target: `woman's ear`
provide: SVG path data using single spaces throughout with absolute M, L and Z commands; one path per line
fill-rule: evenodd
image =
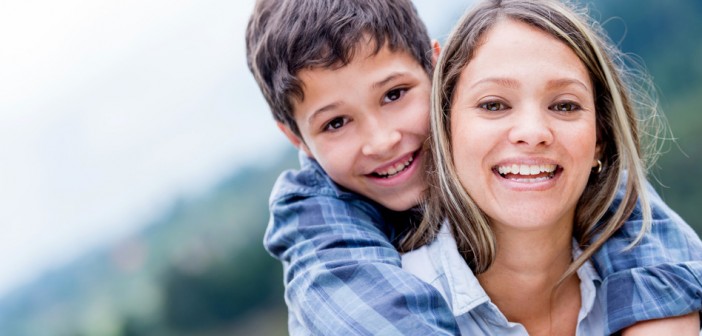
M 441 48 L 439 43 L 438 40 L 432 40 L 432 65 L 435 66 L 439 56 Z
M 593 159 L 593 163 L 592 168 L 597 167 L 597 166 L 602 164 L 604 160 L 603 159 L 602 154 L 603 156 L 603 146 L 602 142 L 598 139 L 598 141 L 596 145 L 595 154 Z

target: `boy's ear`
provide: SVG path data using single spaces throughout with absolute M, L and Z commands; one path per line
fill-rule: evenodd
M 301 138 L 294 133 L 287 125 L 281 122 L 277 121 L 276 123 L 278 127 L 284 134 L 287 138 L 296 148 L 304 151 L 309 157 L 314 158 L 309 149 Z
M 435 66 L 439 56 L 441 48 L 439 43 L 438 40 L 432 40 L 432 64 Z

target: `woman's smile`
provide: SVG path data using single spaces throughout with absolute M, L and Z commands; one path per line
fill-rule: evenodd
M 533 228 L 572 223 L 576 205 L 587 183 L 592 166 L 598 156 L 596 121 L 593 90 L 587 70 L 575 53 L 559 40 L 529 25 L 514 20 L 506 20 L 497 24 L 484 35 L 482 44 L 459 77 L 451 112 L 451 137 L 454 144 L 453 157 L 458 175 L 465 190 L 496 225 Z
M 552 179 L 555 175 L 558 169 L 562 170 L 562 168 L 555 164 L 542 164 L 536 165 L 522 164 L 518 164 L 509 164 L 505 165 L 503 164 L 493 167 L 493 171 L 497 173 L 503 178 L 516 182 L 531 183 L 540 182 Z

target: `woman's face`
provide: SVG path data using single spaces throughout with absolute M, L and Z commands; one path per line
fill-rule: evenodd
M 452 155 L 461 184 L 478 205 L 489 217 L 494 228 L 538 229 L 554 225 L 561 228 L 571 229 L 577 202 L 599 155 L 597 143 L 596 118 L 593 90 L 586 67 L 569 47 L 550 35 L 524 23 L 508 19 L 498 23 L 484 35 L 472 59 L 460 75 L 451 107 L 451 126 Z

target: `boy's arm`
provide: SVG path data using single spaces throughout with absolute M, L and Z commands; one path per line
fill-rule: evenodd
M 439 292 L 434 287 L 401 270 L 400 254 L 394 248 L 381 228 L 382 220 L 378 212 L 367 203 L 324 196 L 294 197 L 271 203 L 271 218 L 264 243 L 269 252 L 285 264 L 286 302 L 290 312 L 290 334 L 345 335 L 459 335 L 458 328 L 450 308 Z
M 640 211 L 636 210 L 619 231 L 608 240 L 602 248 L 595 253 L 593 259 L 604 280 L 601 292 L 606 303 L 607 333 L 613 333 L 643 321 L 679 316 L 702 310 L 702 243 L 696 233 L 675 213 L 663 202 L 652 187 L 648 185 L 647 192 L 650 197 L 653 215 L 653 222 L 650 230 L 641 241 L 630 250 L 624 250 L 636 237 L 641 227 Z M 664 323 L 683 322 L 685 320 L 671 320 Z
M 694 335 L 696 336 L 700 334 L 700 317 L 697 311 L 689 314 L 681 316 L 640 322 L 631 327 L 627 328 L 622 332 L 622 336 L 636 336 L 640 335 L 644 336 L 651 335 Z

